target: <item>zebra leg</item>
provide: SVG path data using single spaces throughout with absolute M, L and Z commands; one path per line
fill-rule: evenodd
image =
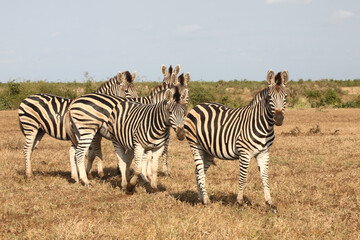
M 134 153 L 135 163 L 134 170 L 134 174 L 127 186 L 127 193 L 132 193 L 136 184 L 137 180 L 139 176 L 142 171 L 142 161 L 145 151 L 145 149 L 139 144 L 138 143 L 135 147 Z
M 170 136 L 165 143 L 164 148 L 162 155 L 163 165 L 163 172 L 165 176 L 170 176 L 169 172 L 168 171 L 168 165 L 167 161 L 168 157 L 168 147 L 170 139 Z
M 208 168 L 211 164 L 210 162 L 206 160 L 208 154 L 203 151 L 200 146 L 191 146 L 191 149 L 193 154 L 196 167 L 195 170 L 196 179 L 198 192 L 199 197 L 203 204 L 205 205 L 210 203 L 210 201 L 206 190 L 205 179 L 206 172 Z
M 37 129 L 37 130 L 33 132 L 33 134 L 26 135 L 26 138 L 23 151 L 24 151 L 25 165 L 25 171 L 26 177 L 30 178 L 33 176 L 31 166 L 31 156 L 34 149 L 38 144 L 44 135 L 46 133 L 41 129 Z
M 264 151 L 264 152 L 259 153 L 256 157 L 260 174 L 260 175 L 262 182 L 264 193 L 266 203 L 272 210 L 275 214 L 277 211 L 277 209 L 275 205 L 274 206 L 271 197 L 269 184 L 268 169 L 269 157 L 269 153 L 268 151 Z
M 72 144 L 69 150 L 70 161 L 71 171 L 71 178 L 77 182 L 78 184 L 79 180 L 78 173 L 76 164 L 75 151 L 75 146 L 73 145 Z
M 141 162 L 142 166 L 142 171 L 140 175 L 140 176 L 145 182 L 149 182 L 151 177 L 151 173 L 149 176 L 147 169 L 150 167 L 151 170 L 152 152 L 150 151 L 145 151 Z
M 126 168 L 125 175 L 128 183 L 130 179 L 130 167 L 132 160 L 134 157 L 134 151 L 129 149 L 125 151 L 125 155 L 124 159 L 126 159 Z M 124 188 L 125 189 L 126 185 Z
M 160 157 L 163 153 L 164 149 L 164 146 L 160 146 L 162 147 L 153 150 L 152 153 L 151 171 L 152 176 L 151 179 L 151 186 L 152 192 L 156 192 L 158 191 L 157 184 L 158 165 L 158 162 Z
M 239 181 L 239 191 L 237 197 L 237 201 L 240 206 L 242 206 L 244 203 L 243 195 L 244 187 L 247 179 L 248 169 L 248 165 L 249 167 L 251 157 L 246 153 L 242 151 L 241 152 L 239 151 L 240 152 L 239 163 L 240 172 Z
M 152 173 L 153 157 L 153 151 L 148 151 L 146 159 L 147 160 L 146 169 L 146 176 L 150 181 L 152 178 Z
M 117 142 L 113 142 L 114 149 L 118 159 L 118 168 L 121 173 L 122 180 L 121 182 L 121 186 L 123 190 L 125 190 L 128 182 L 127 173 L 126 175 L 127 167 L 127 157 L 125 153 L 125 151 Z
M 87 177 L 84 161 L 86 152 L 87 152 L 91 144 L 92 140 L 94 136 L 93 134 L 85 134 L 87 135 L 83 135 L 83 138 L 79 140 L 78 147 L 77 145 L 75 156 L 76 154 L 76 162 L 79 173 L 80 180 L 84 183 L 85 186 L 90 186 L 90 183 Z
M 102 163 L 102 159 L 101 142 L 102 137 L 101 134 L 97 133 L 94 137 L 90 146 L 88 156 L 88 161 L 86 171 L 87 175 L 90 176 L 89 174 L 91 170 L 93 163 L 93 162 L 97 156 L 99 160 L 97 164 L 98 172 L 99 177 L 103 179 L 104 175 Z

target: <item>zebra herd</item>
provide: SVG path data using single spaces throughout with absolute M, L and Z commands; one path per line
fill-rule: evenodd
M 240 108 L 230 108 L 218 103 L 208 102 L 197 105 L 187 113 L 189 101 L 189 91 L 190 73 L 180 74 L 180 65 L 168 69 L 162 64 L 161 71 L 164 76 L 163 83 L 153 88 L 149 96 L 139 98 L 134 84 L 136 73 L 131 74 L 127 71 L 118 74 L 103 84 L 93 93 L 83 95 L 73 100 L 44 93 L 32 95 L 23 100 L 19 108 L 19 117 L 20 127 L 25 137 L 24 153 L 26 177 L 32 177 L 31 154 L 45 133 L 59 140 L 71 140 L 70 155 L 71 177 L 77 182 L 90 185 L 88 176 L 95 158 L 99 157 L 98 172 L 100 178 L 104 176 L 102 164 L 101 139 L 105 138 L 112 141 L 118 161 L 118 169 L 121 174 L 121 188 L 131 195 L 139 176 L 150 183 L 152 193 L 157 190 L 158 160 L 163 156 L 163 171 L 167 176 L 167 151 L 169 143 L 170 129 L 173 128 L 179 140 L 187 139 L 194 157 L 197 187 L 200 200 L 205 204 L 210 203 L 205 184 L 205 173 L 213 162 L 215 157 L 224 160 L 239 160 L 240 173 L 237 203 L 243 204 L 243 191 L 251 158 L 256 157 L 263 186 L 266 203 L 274 212 L 278 211 L 271 200 L 268 176 L 269 150 L 275 138 L 274 125 L 282 126 L 286 101 L 286 91 L 285 86 L 289 78 L 289 73 L 285 70 L 276 74 L 270 69 L 267 74 L 268 86 L 259 92 L 247 106 Z M 129 168 L 134 157 L 134 175 L 130 179 Z M 88 151 L 88 160 L 86 169 L 84 161 Z

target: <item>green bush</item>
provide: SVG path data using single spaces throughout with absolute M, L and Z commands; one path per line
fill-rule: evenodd
M 341 99 L 338 95 L 334 89 L 328 89 L 325 93 L 323 97 L 321 97 L 319 102 L 319 106 L 323 106 L 334 105 L 341 103 Z
M 360 108 L 360 96 L 349 98 L 346 92 L 341 92 L 341 87 L 349 87 L 360 86 L 360 79 L 340 81 L 341 80 L 323 79 L 318 81 L 307 80 L 305 81 L 289 81 L 287 85 L 287 106 L 296 108 L 309 107 L 330 107 L 353 108 Z M 96 82 L 85 72 L 84 79 L 80 82 L 47 82 L 46 80 L 32 81 L 26 81 L 12 80 L 5 83 L 0 83 L 0 110 L 9 109 L 17 109 L 21 101 L 25 98 L 33 94 L 40 93 L 48 93 L 73 99 L 84 93 L 94 92 L 103 82 Z M 203 102 L 216 102 L 221 103 L 229 107 L 241 107 L 247 105 L 257 92 L 267 86 L 267 81 L 257 82 L 259 81 L 239 80 L 234 80 L 228 81 L 221 80 L 216 82 L 194 81 L 189 82 L 189 97 L 190 101 L 189 108 Z M 153 87 L 159 85 L 161 81 L 157 82 L 144 82 L 140 81 L 135 83 L 137 90 L 139 96 L 147 96 Z M 345 95 L 347 100 L 343 101 Z
M 335 107 L 344 108 L 360 108 L 360 94 L 356 99 L 335 105 Z
M 191 86 L 193 86 L 189 92 L 189 96 L 191 105 L 194 106 L 201 103 L 205 102 L 209 102 L 214 101 L 214 95 L 202 86 L 198 84 L 194 84 Z

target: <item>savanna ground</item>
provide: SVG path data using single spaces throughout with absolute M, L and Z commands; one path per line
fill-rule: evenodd
M 273 214 L 265 205 L 262 187 L 256 163 L 252 159 L 245 191 L 245 196 L 251 203 L 241 208 L 236 205 L 236 198 L 239 169 L 237 161 L 228 162 L 217 160 L 217 166 L 211 166 L 207 174 L 207 187 L 212 204 L 204 207 L 198 200 L 195 180 L 193 159 L 187 141 L 179 142 L 172 136 L 169 152 L 169 165 L 171 177 L 160 176 L 159 181 L 160 193 L 150 195 L 146 191 L 147 185 L 140 181 L 133 196 L 126 195 L 120 188 L 120 178 L 116 174 L 116 158 L 110 141 L 103 140 L 103 149 L 105 172 L 105 178 L 100 181 L 94 168 L 91 189 L 71 182 L 68 155 L 69 142 L 62 142 L 45 136 L 34 152 L 32 158 L 34 179 L 24 179 L 24 164 L 22 148 L 24 143 L 24 138 L 18 127 L 17 111 L 0 111 L 0 203 L 0 239 L 180 239 L 360 239 L 360 109 L 309 109 L 303 110 L 287 109 L 283 126 L 275 128 L 276 139 L 270 153 L 270 180 L 272 197 L 279 210 L 279 214 Z

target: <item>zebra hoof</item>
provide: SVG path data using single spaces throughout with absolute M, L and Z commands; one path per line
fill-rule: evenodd
M 269 207 L 270 211 L 271 211 L 275 214 L 278 213 L 278 210 L 276 206 L 267 202 L 266 201 L 266 205 Z
M 87 174 L 89 180 L 93 179 L 93 175 L 90 173 Z
M 128 195 L 133 195 L 135 193 L 132 191 L 125 190 L 125 194 Z
M 132 195 L 134 192 L 134 187 L 136 187 L 130 184 L 128 184 L 126 188 L 126 194 L 128 195 Z
M 84 183 L 84 186 L 88 188 L 92 187 L 91 183 L 90 182 L 88 183 Z
M 210 201 L 208 196 L 206 195 L 205 195 L 202 200 L 203 205 L 207 205 L 210 204 Z
M 240 207 L 244 207 L 245 205 L 250 206 L 252 206 L 252 204 L 249 199 L 248 200 L 245 196 L 243 199 L 237 200 L 237 205 Z
M 26 173 L 25 178 L 28 179 L 33 178 L 33 173 Z
M 151 194 L 159 192 L 158 188 L 156 188 L 150 187 L 149 191 L 147 192 Z

